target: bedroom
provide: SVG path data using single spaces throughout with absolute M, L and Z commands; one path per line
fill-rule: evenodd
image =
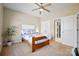
M 39 7 L 38 6 L 32 3 L 18 3 L 20 4 L 16 3 L 10 3 L 12 4 L 7 3 L 3 3 L 5 4 L 0 4 L 0 15 L 1 21 L 0 19 L 1 24 L 0 22 L 1 25 L 0 26 L 2 30 L 3 31 L 0 31 L 1 32 L 4 34 L 7 29 L 8 28 L 14 26 L 12 27 L 16 27 L 15 35 L 10 38 L 13 41 L 9 43 L 13 43 L 13 44 L 7 47 L 5 46 L 2 49 L 2 55 L 26 55 L 26 56 L 29 55 L 50 55 L 48 56 L 57 55 L 71 55 L 71 48 L 76 45 L 76 43 L 75 41 L 73 45 L 72 46 L 73 41 L 72 43 L 70 43 L 71 40 L 67 42 L 65 39 L 64 41 L 66 41 L 66 42 L 64 45 L 60 38 L 54 37 L 56 36 L 55 31 L 56 31 L 55 28 L 56 28 L 54 22 L 56 19 L 60 19 L 60 17 L 64 17 L 72 15 L 74 15 L 79 12 L 79 4 L 75 3 L 76 4 L 70 3 L 71 4 L 65 3 L 67 4 L 61 3 L 57 4 L 59 3 L 53 4 L 52 2 L 52 5 L 47 7 L 50 11 L 50 12 L 43 11 L 40 16 L 39 11 L 40 10 L 34 11 L 31 10 Z M 30 48 L 32 46 L 27 45 L 27 43 L 25 42 L 22 43 L 22 39 L 21 35 L 24 31 L 25 33 L 30 31 L 27 30 L 29 30 L 33 32 L 31 33 L 36 32 L 34 33 L 38 34 L 42 33 L 44 35 L 42 36 L 47 36 L 45 37 L 40 37 L 42 38 L 46 38 L 46 37 L 50 40 L 50 43 L 48 43 L 47 39 L 45 44 L 42 45 L 47 45 L 39 49 L 36 49 L 36 51 L 32 53 L 32 48 L 34 47 Z M 2 40 L 6 41 L 7 40 L 4 36 Z M 3 45 L 6 45 L 8 43 L 4 42 L 3 41 Z M 31 44 L 34 42 L 30 41 L 33 42 L 29 45 L 33 45 Z M 60 47 L 61 49 L 59 52 Z M 20 53 L 18 52 L 23 51 Z M 55 54 L 52 53 L 54 52 Z M 68 44 L 69 42 L 70 44 Z M 46 52 L 45 50 L 46 48 Z M 43 52 L 44 50 L 44 54 Z M 55 40 L 57 41 L 54 41 Z M 26 46 L 28 47 L 25 47 Z M 25 50 L 26 49 L 28 50 Z

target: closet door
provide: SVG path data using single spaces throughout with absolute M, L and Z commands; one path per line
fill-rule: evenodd
M 77 34 L 77 22 L 76 15 L 73 15 L 71 16 L 62 17 L 61 20 L 61 39 L 62 43 L 63 43 L 70 46 L 75 47 L 76 47 L 77 42 L 76 44 Z

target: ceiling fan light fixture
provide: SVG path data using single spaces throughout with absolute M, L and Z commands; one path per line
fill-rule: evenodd
M 40 9 L 40 11 L 43 11 L 43 9 Z
M 37 8 L 32 10 L 32 11 L 39 10 L 40 15 L 43 11 L 49 12 L 51 11 L 45 8 L 46 7 L 52 5 L 50 4 L 45 4 L 44 6 L 44 3 L 34 3 L 39 7 Z

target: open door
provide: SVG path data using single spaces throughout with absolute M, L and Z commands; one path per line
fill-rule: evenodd
M 61 37 L 61 20 L 60 19 L 56 19 L 54 22 L 54 33 L 55 31 L 54 36 L 55 40 L 62 38 Z

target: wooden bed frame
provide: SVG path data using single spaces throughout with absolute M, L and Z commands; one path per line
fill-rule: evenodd
M 32 46 L 31 44 L 32 48 L 32 52 L 35 52 L 35 50 L 46 45 L 49 45 L 49 40 L 48 40 L 44 42 L 39 44 L 35 44 L 35 41 L 41 40 L 48 37 L 44 36 L 41 36 L 39 37 L 33 37 L 32 40 Z M 23 39 L 22 37 L 22 41 L 25 41 L 24 37 Z

